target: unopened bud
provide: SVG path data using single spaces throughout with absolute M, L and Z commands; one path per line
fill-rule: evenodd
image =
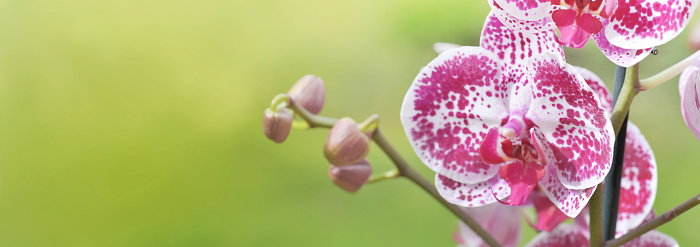
M 689 48 L 695 51 L 700 50 L 700 22 L 696 22 L 689 36 L 687 41 Z
M 369 140 L 368 136 L 361 132 L 358 128 L 355 122 L 351 119 L 346 117 L 341 119 L 333 126 L 325 143 L 324 148 L 324 154 L 330 163 L 340 166 L 357 162 L 364 158 L 369 151 Z
M 280 108 L 276 113 L 269 108 L 264 111 L 263 118 L 263 131 L 267 138 L 274 141 L 278 143 L 282 143 L 286 139 L 290 132 L 292 126 L 293 120 L 293 115 L 291 111 L 286 108 Z
M 330 166 L 328 174 L 329 178 L 338 186 L 343 189 L 349 192 L 353 193 L 359 190 L 369 179 L 371 175 L 372 169 L 369 163 L 366 159 L 362 159 L 362 160 L 356 163 L 341 166 L 331 165 Z
M 325 101 L 325 88 L 324 83 L 322 79 L 314 75 L 305 75 L 300 79 L 292 86 L 288 92 L 289 97 L 293 99 L 295 103 L 300 105 L 310 112 L 314 114 L 318 114 L 322 109 L 323 105 Z

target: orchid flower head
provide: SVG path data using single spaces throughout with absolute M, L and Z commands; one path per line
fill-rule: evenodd
M 598 97 L 575 68 L 564 62 L 562 46 L 555 42 L 556 33 L 552 30 L 518 30 L 507 28 L 492 11 L 485 23 L 479 47 L 463 47 L 446 50 L 421 70 L 411 86 L 402 105 L 401 120 L 412 147 L 423 163 L 436 172 L 436 188 L 448 202 L 466 207 L 476 207 L 500 201 L 512 205 L 522 205 L 538 184 L 553 203 L 569 217 L 574 217 L 583 209 L 595 188 L 608 173 L 612 157 L 613 135 L 612 126 Z
M 510 23 L 512 28 L 521 29 L 537 29 L 558 28 L 561 36 L 556 40 L 563 45 L 575 48 L 582 48 L 591 37 L 606 57 L 618 65 L 626 67 L 634 64 L 645 58 L 651 51 L 653 47 L 666 43 L 677 36 L 687 25 L 700 0 L 670 0 L 666 1 L 652 0 L 640 0 L 636 1 L 626 0 L 488 0 L 493 10 L 497 12 L 497 16 L 505 23 Z

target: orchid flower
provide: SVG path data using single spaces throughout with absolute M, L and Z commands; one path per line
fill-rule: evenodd
M 500 201 L 512 205 L 521 205 L 538 184 L 551 201 L 569 217 L 575 217 L 585 206 L 597 184 L 601 183 L 609 171 L 612 157 L 613 128 L 598 97 L 575 68 L 565 63 L 561 46 L 554 41 L 556 35 L 553 30 L 516 30 L 505 27 L 492 12 L 487 19 L 482 32 L 480 47 L 462 47 L 445 51 L 421 70 L 409 90 L 402 105 L 401 120 L 412 147 L 423 163 L 436 172 L 436 188 L 448 202 L 466 207 L 476 207 Z
M 522 29 L 548 29 L 557 27 L 562 35 L 557 41 L 564 45 L 575 48 L 582 48 L 591 36 L 604 55 L 617 65 L 627 67 L 637 63 L 646 57 L 654 47 L 665 43 L 676 37 L 688 23 L 697 6 L 698 0 L 670 0 L 666 1 L 652 0 L 640 0 L 636 1 L 624 0 L 488 0 L 491 6 L 503 23 L 508 23 L 511 28 Z
M 700 99 L 699 101 L 700 89 L 698 86 L 698 80 L 700 80 L 700 59 L 694 62 L 694 63 L 684 70 L 680 77 L 679 88 L 681 99 L 681 111 L 686 124 L 689 128 L 696 138 L 700 139 Z

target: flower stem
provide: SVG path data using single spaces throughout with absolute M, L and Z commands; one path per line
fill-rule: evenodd
M 627 68 L 624 80 L 619 95 L 616 100 L 614 98 L 614 105 L 612 113 L 611 121 L 616 135 L 619 133 L 623 123 L 625 120 L 631 104 L 634 98 L 639 92 L 636 88 L 639 84 L 639 64 L 637 64 Z
M 433 184 L 424 179 L 421 175 L 411 168 L 393 147 L 378 129 L 377 129 L 372 137 L 377 144 L 389 157 L 394 163 L 402 176 L 407 178 L 415 183 L 441 203 L 449 210 L 459 218 L 467 225 L 490 246 L 495 247 L 502 246 L 473 219 L 457 206 L 448 202 L 440 196 Z
M 395 169 L 379 174 L 373 174 L 367 182 L 367 184 L 370 184 L 386 180 L 388 180 L 399 177 L 400 175 L 399 171 L 396 169 Z
M 700 58 L 700 51 L 697 51 L 685 59 L 675 64 L 663 71 L 655 75 L 645 79 L 641 80 L 639 86 L 636 88 L 640 91 L 642 91 L 650 89 L 660 85 L 671 79 L 680 73 L 697 59 Z
M 409 166 L 407 162 L 402 158 L 380 131 L 378 127 L 372 134 L 372 138 L 375 142 L 394 163 L 398 171 L 398 176 L 402 176 L 407 178 L 416 184 L 432 196 L 461 220 L 466 224 L 478 235 L 483 239 L 485 243 L 492 247 L 501 247 L 501 245 L 487 232 L 471 217 L 457 206 L 448 202 L 440 196 L 435 187 Z M 315 115 L 309 112 L 301 106 L 295 103 L 290 99 L 290 106 L 296 114 L 308 122 L 310 127 L 315 127 L 332 128 L 338 119 Z M 370 119 L 374 119 L 372 116 Z
M 603 220 L 602 210 L 603 190 L 600 184 L 595 190 L 589 202 L 589 206 L 590 222 L 589 226 L 590 238 L 589 242 L 591 247 L 598 247 L 602 246 L 605 241 L 603 237 L 603 225 L 602 218 Z
M 700 194 L 697 194 L 688 200 L 684 202 L 670 210 L 633 229 L 619 238 L 607 241 L 604 246 L 607 247 L 615 247 L 620 246 L 642 235 L 647 232 L 656 228 L 672 220 L 679 215 L 696 206 L 700 203 Z

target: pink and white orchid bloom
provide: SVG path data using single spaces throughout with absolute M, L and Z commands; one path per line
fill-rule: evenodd
M 489 0 L 490 5 L 504 23 L 510 23 L 512 28 L 543 29 L 557 27 L 562 35 L 558 40 L 561 44 L 575 48 L 582 48 L 592 35 L 594 40 L 605 56 L 616 64 L 625 67 L 635 64 L 645 58 L 654 47 L 665 43 L 676 37 L 686 26 L 695 10 L 699 0 L 670 0 L 666 1 L 652 0 L 639 0 L 635 1 L 627 0 Z
M 696 138 L 700 139 L 700 87 L 697 86 L 700 79 L 700 58 L 682 72 L 680 77 L 679 86 L 679 90 L 681 98 L 681 111 L 686 124 L 689 128 Z
M 476 207 L 496 202 L 510 196 L 505 202 L 511 205 L 521 205 L 538 184 L 552 202 L 569 217 L 575 217 L 583 209 L 596 185 L 603 181 L 609 170 L 612 157 L 613 129 L 595 92 L 589 87 L 576 69 L 563 61 L 562 48 L 554 40 L 556 34 L 551 30 L 538 31 L 516 30 L 505 27 L 492 12 L 487 19 L 482 34 L 480 47 L 462 47 L 445 51 L 421 70 L 407 93 L 402 106 L 401 119 L 409 140 L 420 159 L 436 173 L 436 188 L 448 202 L 467 207 Z

